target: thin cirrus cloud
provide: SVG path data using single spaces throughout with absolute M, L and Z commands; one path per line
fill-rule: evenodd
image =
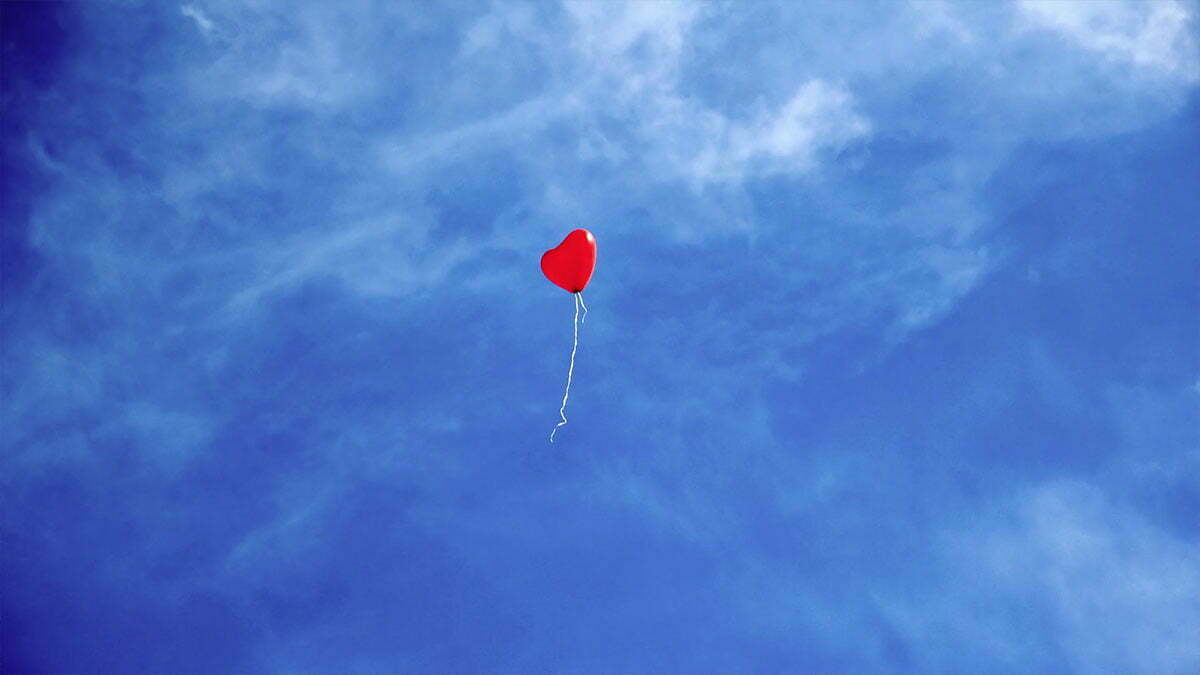
M 1022 18 L 1033 27 L 1058 33 L 1083 48 L 1118 63 L 1130 64 L 1140 71 L 1186 82 L 1193 82 L 1200 77 L 1200 67 L 1195 58 L 1197 47 L 1194 29 L 1194 19 L 1183 2 L 1137 3 L 1099 2 L 1089 3 L 1065 3 L 1042 0 L 1022 0 L 1018 5 Z
M 1015 595 L 1028 594 L 1046 598 L 1050 615 L 1044 618 L 1062 634 L 1061 657 L 1071 668 L 1084 672 L 1119 670 L 1134 672 L 1184 672 L 1199 656 L 1188 632 L 1200 622 L 1200 604 L 1195 601 L 1200 575 L 1188 561 L 1197 556 L 1195 542 L 1180 541 L 1114 503 L 1092 484 L 1064 481 L 1045 484 L 1013 495 L 1011 503 L 994 506 L 996 514 L 968 532 L 944 532 L 949 564 L 960 568 L 961 579 L 976 578 L 969 593 L 987 597 L 1000 587 Z M 971 625 L 972 620 L 958 614 L 971 612 L 963 605 L 941 618 L 946 628 Z M 988 616 L 978 628 L 1007 630 L 1002 622 Z
M 24 205 L 5 218 L 4 372 L 5 612 L 23 623 L 5 631 L 5 651 L 56 670 L 513 672 L 980 671 L 1187 672 L 1200 658 L 1184 635 L 1199 622 L 1194 601 L 1195 381 L 1193 243 L 1178 220 L 1200 210 L 1192 196 L 1196 65 L 1193 6 L 1181 3 L 614 3 L 423 5 L 188 1 L 180 6 L 67 4 L 44 15 L 69 36 L 51 78 L 29 64 L 14 70 L 5 161 Z M 537 276 L 536 257 L 575 223 L 596 231 L 601 249 L 563 443 L 544 450 L 570 336 L 569 300 Z

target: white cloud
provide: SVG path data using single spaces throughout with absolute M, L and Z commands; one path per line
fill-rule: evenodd
M 1051 30 L 1067 38 L 1083 49 L 1099 53 L 1116 62 L 1128 63 L 1141 70 L 1154 72 L 1194 83 L 1200 78 L 1200 49 L 1195 36 L 1195 21 L 1186 4 L 1174 1 L 1108 0 L 1073 1 L 1063 0 L 1021 0 L 1018 5 L 1021 16 L 1033 27 Z
M 201 31 L 208 36 L 214 30 L 215 26 L 214 22 L 199 8 L 193 5 L 185 4 L 180 7 L 182 15 L 193 20 Z
M 988 251 L 982 248 L 956 247 L 933 245 L 921 251 L 916 268 L 932 272 L 936 276 L 933 283 L 901 290 L 907 291 L 898 304 L 906 308 L 898 327 L 901 332 L 927 325 L 951 309 L 957 301 L 967 294 L 995 263 L 989 257 Z
M 459 49 L 459 58 L 468 58 L 493 49 L 510 47 L 507 41 L 514 38 L 527 39 L 535 35 L 539 29 L 533 7 L 527 4 L 494 2 L 488 12 L 477 20 L 466 32 Z
M 506 110 L 453 127 L 402 134 L 381 141 L 376 152 L 381 165 L 389 171 L 408 176 L 414 173 L 418 174 L 432 166 L 457 163 L 478 152 L 511 146 L 543 130 L 545 125 L 578 106 L 569 95 L 541 96 L 524 101 Z
M 1107 498 L 1100 490 L 1084 482 L 1052 482 L 1021 493 L 984 521 L 968 529 L 949 532 L 944 541 L 960 567 L 950 577 L 973 584 L 959 601 L 968 603 L 951 611 L 973 612 L 973 604 L 995 602 L 1005 598 L 1048 605 L 1055 634 L 1046 637 L 1061 648 L 1075 667 L 1084 672 L 1170 673 L 1194 672 L 1200 665 L 1200 590 L 1200 545 L 1179 540 Z M 1019 642 L 1028 639 L 1020 635 L 998 633 L 997 638 Z
M 1130 110 L 1079 115 L 1073 89 L 1062 94 L 1037 79 L 1041 70 L 1016 57 L 1029 37 L 1010 28 L 1012 11 L 920 2 L 830 31 L 838 6 L 817 6 L 807 13 L 680 2 L 566 3 L 560 13 L 525 4 L 498 3 L 467 22 L 447 61 L 422 80 L 406 81 L 425 116 L 359 129 L 326 124 L 335 114 L 398 86 L 388 78 L 400 73 L 371 61 L 384 48 L 399 51 L 404 34 L 437 29 L 445 16 L 379 10 L 380 22 L 347 21 L 355 13 L 314 4 L 286 13 L 268 3 L 240 5 L 192 3 L 179 8 L 201 28 L 221 34 L 185 65 L 187 105 L 171 111 L 176 129 L 205 137 L 194 154 L 166 161 L 161 191 L 184 231 L 202 221 L 235 244 L 192 260 L 213 277 L 228 307 L 244 309 L 267 294 L 321 275 L 338 277 L 359 293 L 391 295 L 441 282 L 450 270 L 489 246 L 526 251 L 556 222 L 607 223 L 609 235 L 624 235 L 623 208 L 647 208 L 663 238 L 695 242 L 732 233 L 770 237 L 770 215 L 748 195 L 747 185 L 765 177 L 788 180 L 814 221 L 800 224 L 807 240 L 838 242 L 818 254 L 795 249 L 792 267 L 827 291 L 805 298 L 805 322 L 789 323 L 776 342 L 803 341 L 878 312 L 894 312 L 897 336 L 937 321 L 994 266 L 993 254 L 973 244 L 974 235 L 995 225 L 977 193 L 1018 144 L 1069 129 L 1126 129 L 1151 119 L 1137 90 L 1124 97 Z M 341 172 L 329 199 L 360 206 L 288 215 L 287 233 L 254 242 L 256 225 L 207 211 L 212 196 L 234 185 L 265 187 L 273 182 L 279 139 L 257 123 L 259 107 L 296 106 L 313 113 L 287 140 L 299 154 Z M 422 202 L 433 168 L 466 170 L 480 153 L 512 153 L 525 186 L 520 208 L 496 217 L 508 225 L 483 239 L 423 251 L 434 216 Z M 1105 46 L 1148 68 L 1166 68 L 1167 55 L 1182 55 L 1180 5 L 1121 10 L 1136 19 L 1127 30 L 1118 20 L 1101 21 Z M 891 204 L 863 192 L 855 174 L 872 161 L 863 147 L 880 135 L 944 143 L 945 158 L 907 170 Z M 948 71 L 979 87 L 957 103 L 922 107 L 922 117 L 888 116 L 916 89 Z M 541 73 L 510 99 L 480 93 L 481 63 L 510 63 L 504 74 Z M 93 241 L 86 256 L 118 264 L 126 248 L 109 239 Z M 1037 25 L 1085 26 L 1079 14 L 1113 12 L 1071 6 Z M 42 240 L 48 247 L 83 250 L 78 242 L 59 233 Z M 1061 62 L 1062 47 L 1041 44 L 1038 63 Z M 736 95 L 717 95 L 733 78 L 751 77 Z M 221 132 L 201 113 L 224 104 Z M 688 197 L 658 211 L 653 206 L 691 186 Z M 732 43 L 751 48 L 731 59 L 717 48 Z M 1154 53 L 1155 35 L 1171 37 L 1175 46 Z M 847 52 L 848 43 L 875 45 L 879 50 Z M 873 241 L 898 242 L 865 254 Z M 1110 114 L 1121 118 L 1107 127 L 1095 121 Z M 1021 5 L 1036 21 L 1043 8 Z M 35 143 L 29 152 L 53 164 Z M 142 274 L 167 274 L 151 265 Z
M 696 184 L 727 181 L 741 182 L 750 174 L 805 173 L 816 165 L 818 152 L 839 147 L 849 141 L 867 136 L 871 128 L 868 121 L 854 110 L 852 97 L 845 87 L 831 85 L 821 80 L 810 80 L 799 87 L 794 95 L 777 109 L 762 111 L 752 120 L 744 123 L 732 122 L 709 110 L 704 117 L 708 127 L 703 135 L 708 140 L 695 155 L 689 168 L 690 176 Z
M 306 231 L 285 242 L 274 242 L 259 246 L 253 254 L 254 270 L 247 283 L 233 294 L 225 309 L 238 315 L 251 309 L 263 298 L 273 293 L 285 292 L 313 278 L 338 278 L 349 288 L 365 296 L 400 297 L 423 290 L 446 279 L 449 272 L 455 265 L 468 259 L 475 253 L 474 247 L 463 242 L 452 242 L 434 247 L 426 242 L 427 223 L 397 219 L 380 219 L 359 224 L 337 227 L 325 232 Z
M 924 41 L 942 34 L 950 35 L 958 42 L 966 44 L 972 43 L 976 38 L 975 33 L 956 11 L 954 4 L 946 0 L 910 0 L 906 8 L 914 16 L 916 26 L 915 35 Z
M 635 2 L 619 3 L 567 2 L 563 4 L 574 25 L 571 43 L 587 64 L 585 72 L 601 81 L 600 86 L 628 95 L 638 94 L 657 87 L 671 87 L 685 50 L 688 30 L 701 15 L 702 5 L 688 2 Z
M 366 98 L 375 91 L 387 70 L 369 62 L 364 48 L 383 42 L 378 25 L 353 20 L 352 7 L 339 6 L 307 5 L 285 12 L 269 5 L 224 5 L 203 11 L 189 4 L 182 12 L 195 20 L 205 34 L 219 38 L 210 42 L 210 49 L 190 64 L 189 81 L 192 94 L 207 103 L 221 100 L 262 107 L 298 107 L 324 112 L 333 112 Z
M 650 170 L 666 180 L 684 178 L 697 190 L 711 183 L 738 184 L 750 177 L 775 174 L 805 173 L 815 168 L 819 152 L 869 134 L 870 123 L 854 109 L 854 99 L 846 87 L 814 78 L 799 82 L 788 98 L 772 106 L 759 99 L 755 113 L 748 120 L 733 119 L 682 91 L 680 81 L 681 67 L 691 52 L 691 32 L 705 17 L 705 6 L 687 3 L 636 2 L 627 4 L 583 3 L 566 5 L 576 24 L 572 43 L 582 58 L 583 70 L 595 91 L 578 98 L 591 101 L 617 93 L 605 106 L 630 120 L 638 131 L 635 147 L 613 148 L 614 143 L 600 134 L 609 157 L 637 157 Z
M 1013 146 L 1044 137 L 1074 101 L 1034 77 L 1037 66 L 987 54 L 992 24 L 952 5 L 938 5 L 914 42 L 907 21 L 886 17 L 864 34 L 786 26 L 737 66 L 756 77 L 747 95 L 707 97 L 684 73 L 699 62 L 696 31 L 722 28 L 707 5 L 644 2 L 568 4 L 569 34 L 560 36 L 528 5 L 498 5 L 463 34 L 456 63 L 411 83 L 413 120 L 374 118 L 360 130 L 352 114 L 327 125 L 325 116 L 392 84 L 355 51 L 363 32 L 336 30 L 337 16 L 313 9 L 304 15 L 187 13 L 203 32 L 220 25 L 228 52 L 199 55 L 183 102 L 99 131 L 109 147 L 135 147 L 156 175 L 142 184 L 89 158 L 83 140 L 54 156 L 42 141 L 54 131 L 31 133 L 28 152 L 65 180 L 34 208 L 32 243 L 47 260 L 77 273 L 71 284 L 114 321 L 154 322 L 136 329 L 154 341 L 176 325 L 203 329 L 216 313 L 191 310 L 197 293 L 206 305 L 246 311 L 313 278 L 332 278 L 362 296 L 395 297 L 435 287 L 463 289 L 450 273 L 493 246 L 521 253 L 492 267 L 519 268 L 523 280 L 540 284 L 533 261 L 542 232 L 582 217 L 608 228 L 616 252 L 635 228 L 654 227 L 648 239 L 702 239 L 725 228 L 764 233 L 743 252 L 761 258 L 764 286 L 748 306 L 723 305 L 702 287 L 645 301 L 659 318 L 622 326 L 619 307 L 592 306 L 615 320 L 588 322 L 593 381 L 604 392 L 619 378 L 625 395 L 611 424 L 628 427 L 649 450 L 636 461 L 606 464 L 578 488 L 608 506 L 635 510 L 676 537 L 714 547 L 736 542 L 748 523 L 734 496 L 747 488 L 792 516 L 871 483 L 871 458 L 862 451 L 805 449 L 799 458 L 783 453 L 760 382 L 801 376 L 807 366 L 803 346 L 816 337 L 895 308 L 900 331 L 916 330 L 948 312 L 994 265 L 992 253 L 971 243 L 972 235 L 993 225 L 976 195 Z M 1055 484 L 1022 495 L 978 527 L 951 528 L 957 556 L 943 581 L 979 579 L 974 598 L 984 602 L 1032 593 L 1048 602 L 1068 653 L 1082 669 L 1164 671 L 1197 663 L 1181 627 L 1197 626 L 1197 547 L 1177 541 L 1087 486 Z M 247 334 L 231 329 L 184 362 L 138 344 L 84 348 L 34 340 L 5 420 L 28 428 L 102 407 L 110 390 L 156 389 L 119 411 L 107 430 L 132 434 L 166 475 L 223 424 L 218 405 L 206 416 L 170 402 L 163 386 L 198 387 L 207 363 Z M 433 243 L 423 189 L 496 150 L 520 156 L 524 210 L 470 242 Z M 831 153 L 874 134 L 950 141 L 937 150 L 957 159 L 920 166 L 902 180 L 894 203 L 882 204 L 852 181 L 787 180 L 785 189 L 808 208 L 792 221 L 774 220 L 746 196 L 745 185 L 763 177 L 818 179 L 826 168 L 855 172 Z M 362 475 L 421 473 L 411 455 L 378 450 L 424 439 L 427 427 L 458 428 L 457 414 L 422 411 L 405 418 L 383 408 L 357 439 L 351 433 L 303 441 L 329 449 L 314 480 L 336 486 Z M 768 627 L 799 626 L 833 641 L 857 622 L 800 574 L 747 562 L 743 579 L 764 602 L 746 610 Z M 338 494 L 299 480 L 279 494 L 281 517 L 249 537 L 227 560 L 231 576 L 260 579 L 257 557 L 318 526 Z M 557 68 L 545 89 L 531 86 L 512 104 L 473 95 L 478 76 L 466 59 L 502 59 L 517 35 Z M 1174 74 L 1180 39 L 1174 14 L 1151 8 L 1135 30 L 1111 28 L 1095 49 L 1141 68 Z M 908 96 L 947 71 L 981 82 L 993 98 L 946 106 L 912 106 Z M 944 624 L 1004 653 L 1020 651 L 1019 641 L 964 608 L 947 604 Z M 256 107 L 298 105 L 308 114 L 291 118 L 288 140 L 272 134 Z M 626 247 L 626 261 L 603 257 L 601 293 L 639 293 L 611 271 L 639 258 Z M 626 210 L 665 202 L 690 183 L 694 192 L 631 225 Z M 441 95 L 443 108 L 487 108 L 449 121 L 421 105 Z M 487 316 L 510 330 L 528 328 L 529 315 L 505 310 Z M 333 186 L 318 198 L 285 190 L 315 183 L 318 173 Z M 278 156 L 318 167 L 292 181 Z M 1137 398 L 1146 417 L 1136 428 L 1154 426 L 1157 400 Z M 930 118 L 893 119 L 879 110 L 930 110 Z M 887 60 L 868 50 L 846 54 L 845 44 L 885 45 Z M 715 410 L 742 427 L 705 429 Z M 1155 115 L 1138 113 L 1109 128 L 1136 128 Z M 947 56 L 921 41 L 952 37 Z M 454 454 L 428 451 L 427 463 L 460 461 Z M 68 430 L 64 452 L 91 442 Z M 217 125 L 209 117 L 214 99 L 228 105 Z M 488 519 L 480 530 L 502 538 L 507 530 Z M 719 267 L 700 285 L 730 283 Z M 379 444 L 372 435 L 385 428 L 405 430 Z M 1027 117 L 1015 113 L 1027 102 L 1048 103 Z M 447 505 L 446 522 L 461 525 L 462 513 Z M 1176 45 L 1156 52 L 1150 34 Z M 159 105 L 158 90 L 145 89 L 147 106 Z M 646 344 L 670 346 L 667 362 Z M 484 340 L 513 338 L 471 328 Z M 680 401 L 661 419 L 662 400 Z M 712 265 L 699 255 L 685 265 Z

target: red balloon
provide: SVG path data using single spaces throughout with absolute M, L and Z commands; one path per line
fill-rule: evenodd
M 583 290 L 591 279 L 596 262 L 597 250 L 595 239 L 587 229 L 575 229 L 556 247 L 545 252 L 541 259 L 541 268 L 546 277 L 555 284 L 571 293 L 577 293 Z

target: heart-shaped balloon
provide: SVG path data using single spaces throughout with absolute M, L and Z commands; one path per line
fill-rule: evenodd
M 556 247 L 545 252 L 541 259 L 541 268 L 546 277 L 555 284 L 572 293 L 577 293 L 583 290 L 591 279 L 596 262 L 597 250 L 595 239 L 587 229 L 575 229 Z

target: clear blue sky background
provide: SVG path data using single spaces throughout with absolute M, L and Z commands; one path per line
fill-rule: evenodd
M 1200 673 L 1200 70 L 1196 3 L 493 3 L 190 2 L 3 3 L 2 613 L 5 672 L 204 673 Z M 572 298 L 540 276 L 538 258 L 576 224 L 593 230 L 600 246 L 566 425 L 550 446 L 570 347 Z

